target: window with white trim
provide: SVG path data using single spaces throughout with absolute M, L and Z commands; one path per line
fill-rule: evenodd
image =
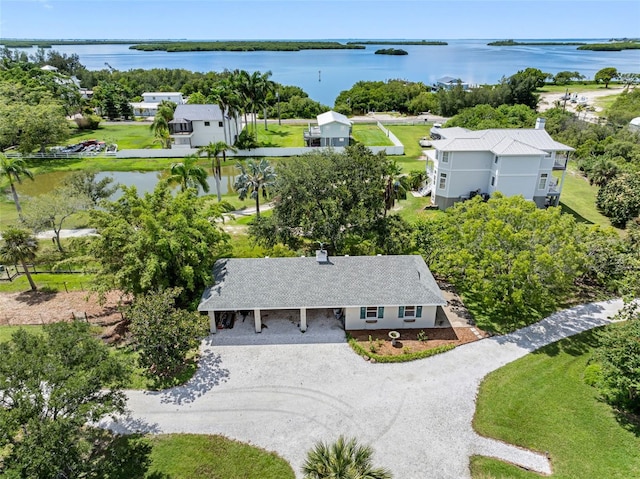
M 400 306 L 398 309 L 398 317 L 405 320 L 418 318 L 422 318 L 422 306 L 410 305 L 412 306 Z
M 448 163 L 449 161 L 449 153 L 448 151 L 444 151 L 443 153 L 442 151 L 442 162 L 444 163 Z
M 440 173 L 439 183 L 438 188 L 441 189 L 445 189 L 446 187 L 447 174 L 445 173 Z
M 405 306 L 404 311 L 404 317 L 411 318 L 415 317 L 415 310 L 416 310 L 415 306 Z
M 544 173 L 540 175 L 540 176 L 538 188 L 540 190 L 545 190 L 547 185 L 548 178 L 548 174 L 546 173 Z
M 366 318 L 376 318 L 377 316 L 378 308 L 376 307 L 367 307 L 366 310 Z

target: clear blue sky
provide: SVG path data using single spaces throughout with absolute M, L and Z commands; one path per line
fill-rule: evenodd
M 0 0 L 0 37 L 11 38 L 72 39 L 76 38 L 95 39 L 288 39 L 398 38 L 421 39 L 492 38 L 504 39 L 640 37 L 640 0 L 420 0 L 406 1 L 368 0 L 198 0 Z

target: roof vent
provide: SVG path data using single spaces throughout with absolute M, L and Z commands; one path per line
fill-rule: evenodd
M 320 250 L 316 250 L 316 261 L 319 263 L 327 263 L 328 261 L 328 254 L 326 250 L 322 249 Z
M 536 119 L 535 128 L 537 130 L 543 130 L 545 129 L 546 119 L 542 118 L 538 118 Z

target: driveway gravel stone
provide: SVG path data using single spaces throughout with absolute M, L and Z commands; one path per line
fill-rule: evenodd
M 623 306 L 620 300 L 583 305 L 556 313 L 536 324 L 507 335 L 464 345 L 446 353 L 411 363 L 372 364 L 355 355 L 345 342 L 304 344 L 218 345 L 213 334 L 202 345 L 203 358 L 198 373 L 188 385 L 161 392 L 131 391 L 127 393 L 131 416 L 115 421 L 104 419 L 102 425 L 122 433 L 139 430 L 152 432 L 219 434 L 275 451 L 289 461 L 298 475 L 307 451 L 319 440 L 331 441 L 341 434 L 357 437 L 362 443 L 371 444 L 375 451 L 374 463 L 390 468 L 396 478 L 417 479 L 425 477 L 458 479 L 469 478 L 469 456 L 479 454 L 495 457 L 549 475 L 552 469 L 544 453 L 531 451 L 479 436 L 472 427 L 476 396 L 481 379 L 490 372 L 551 342 L 606 323 Z M 293 328 L 292 335 L 301 335 Z

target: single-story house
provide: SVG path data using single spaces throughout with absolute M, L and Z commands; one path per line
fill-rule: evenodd
M 310 126 L 304 133 L 304 138 L 306 146 L 311 147 L 345 147 L 349 145 L 351 133 L 351 122 L 346 116 L 334 111 L 328 111 L 317 116 L 317 120 L 318 126 Z
M 169 122 L 170 135 L 174 142 L 174 147 L 195 148 L 222 141 L 232 146 L 237 141 L 238 131 L 237 119 L 223 113 L 218 105 L 210 104 L 181 104 L 176 107 L 173 120 Z
M 256 334 L 262 331 L 261 314 L 271 310 L 299 310 L 299 327 L 303 333 L 307 328 L 307 313 L 313 310 L 326 310 L 343 320 L 345 330 L 432 328 L 436 326 L 436 307 L 447 305 L 442 293 L 422 257 L 418 255 L 376 256 L 328 256 L 326 251 L 318 250 L 315 257 L 277 258 L 234 258 L 218 260 L 213 268 L 214 284 L 204 291 L 198 310 L 209 315 L 211 332 L 215 333 L 222 315 L 238 312 L 253 313 Z

